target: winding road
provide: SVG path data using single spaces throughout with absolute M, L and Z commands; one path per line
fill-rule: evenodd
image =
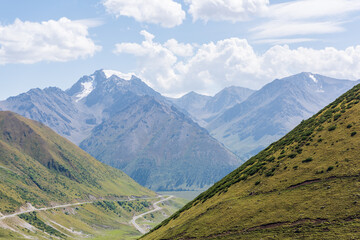
M 100 200 L 93 200 L 95 201 L 82 202 L 74 203 L 59 205 L 54 206 L 50 207 L 37 208 L 33 207 L 30 204 L 30 209 L 26 210 L 23 210 L 12 214 L 6 215 L 2 215 L 0 212 L 0 221 L 5 219 L 14 217 L 24 213 L 36 212 L 49 210 L 59 208 L 63 208 L 67 207 L 76 206 L 84 204 L 89 204 Z M 153 199 L 152 197 L 148 197 L 146 198 L 140 198 L 134 199 L 136 198 L 131 198 L 127 200 L 118 200 L 122 202 L 133 201 L 139 199 Z
M 82 202 L 67 204 L 59 205 L 50 207 L 36 208 L 30 205 L 27 207 L 30 209 L 20 211 L 12 214 L 6 215 L 2 215 L 0 212 L 0 221 L 5 220 L 5 219 L 15 217 L 21 214 L 26 213 L 43 211 L 60 208 L 64 208 L 68 207 L 81 205 L 83 204 L 87 204 L 95 202 L 96 201 L 91 201 L 89 202 Z M 139 226 L 136 222 L 136 220 L 146 215 L 160 210 L 164 208 L 157 205 L 168 200 L 174 197 L 175 196 L 170 196 L 162 199 L 152 204 L 154 209 L 133 217 L 131 221 L 131 223 L 137 230 L 143 234 L 147 233 L 147 230 Z M 121 200 L 124 201 L 133 201 L 137 199 L 130 199 L 128 200 Z M 152 199 L 150 198 L 138 198 L 141 199 Z
M 147 230 L 139 226 L 136 222 L 136 220 L 144 216 L 153 212 L 159 211 L 159 210 L 163 209 L 163 207 L 159 207 L 157 204 L 161 203 L 170 199 L 174 197 L 175 196 L 170 196 L 166 198 L 158 201 L 154 203 L 153 204 L 154 209 L 141 214 L 133 217 L 132 221 L 131 219 L 131 224 L 140 232 L 143 234 L 147 233 Z
M 89 203 L 93 203 L 91 202 L 78 202 L 80 203 L 67 204 L 54 206 L 52 207 L 36 208 L 32 208 L 28 210 L 25 210 L 11 214 L 7 215 L 0 215 L 0 221 L 5 219 L 8 218 L 14 217 L 24 213 L 28 213 L 33 212 L 44 211 L 59 208 L 63 208 L 67 207 L 80 205 Z

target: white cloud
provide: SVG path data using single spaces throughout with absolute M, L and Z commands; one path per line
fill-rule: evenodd
M 345 31 L 344 24 L 353 20 L 351 14 L 360 10 L 360 0 L 297 0 L 278 4 L 271 4 L 263 17 L 267 18 L 265 22 L 255 27 L 250 31 L 254 32 L 253 38 L 258 39 L 277 38 L 301 35 L 308 35 L 334 33 Z
M 189 8 L 188 13 L 192 15 L 194 21 L 199 20 L 203 20 L 206 22 L 210 20 L 215 21 L 229 21 L 234 22 L 243 21 L 247 20 L 253 16 L 261 14 L 266 11 L 267 7 L 269 3 L 269 0 L 185 0 L 185 2 L 189 4 Z
M 92 56 L 102 48 L 96 45 L 88 36 L 88 27 L 84 22 L 78 21 L 72 21 L 66 18 L 62 18 L 57 21 L 53 20 L 41 22 L 24 22 L 18 19 L 12 24 L 4 26 L 0 25 L 0 64 L 15 63 L 22 63 L 29 64 L 44 61 L 58 61 L 62 62 Z
M 273 39 L 269 38 L 271 39 L 267 39 L 255 40 L 254 42 L 259 44 L 266 43 L 276 45 L 288 44 L 295 43 L 312 42 L 319 41 L 319 39 L 309 38 L 271 38 Z
M 268 13 L 270 17 L 278 19 L 295 20 L 302 20 L 312 18 L 319 18 L 337 16 L 353 12 L 360 10 L 360 1 L 356 0 L 298 0 L 284 3 L 276 4 L 270 6 Z
M 254 37 L 257 39 L 279 37 L 296 36 L 300 35 L 319 34 L 341 32 L 345 30 L 341 25 L 341 23 L 335 22 L 306 22 L 274 21 L 269 22 L 261 25 L 252 29 L 251 32 L 255 32 Z
M 282 46 L 277 45 L 269 49 L 265 54 L 261 56 L 262 60 L 261 63 L 264 68 L 264 72 L 269 76 L 278 77 L 282 77 L 300 72 L 312 72 L 338 78 L 342 78 L 355 80 L 360 78 L 360 45 L 349 47 L 344 50 L 340 50 L 330 47 L 318 50 L 309 48 L 300 47 L 296 49 L 290 49 L 290 47 L 286 45 Z
M 104 0 L 103 4 L 108 12 L 115 15 L 117 17 L 122 16 L 133 17 L 136 21 L 150 23 L 155 24 L 159 24 L 164 27 L 170 28 L 181 24 L 185 18 L 186 15 L 182 8 L 181 4 L 178 3 L 171 0 L 130 0 Z
M 276 45 L 261 54 L 256 53 L 253 48 L 245 39 L 233 38 L 226 39 L 201 45 L 194 48 L 193 55 L 180 58 L 168 45 L 169 40 L 163 44 L 154 42 L 152 34 L 142 31 L 143 36 L 149 36 L 141 44 L 133 43 L 122 43 L 116 45 L 116 54 L 126 53 L 138 56 L 138 75 L 155 89 L 167 95 L 176 96 L 192 90 L 206 94 L 214 94 L 223 88 L 232 85 L 249 87 L 256 89 L 273 80 L 302 72 L 313 72 L 336 78 L 360 79 L 360 46 L 349 47 L 344 50 L 340 50 L 333 48 L 315 49 L 302 47 L 293 49 L 286 45 Z
M 164 46 L 170 50 L 170 51 L 176 55 L 183 57 L 185 57 L 193 55 L 193 46 L 190 44 L 178 43 L 177 40 L 173 39 L 169 39 L 168 41 L 164 43 Z
M 245 39 L 231 38 L 212 43 L 204 44 L 199 47 L 194 55 L 186 61 L 182 62 L 177 65 L 177 73 L 182 85 L 180 89 L 183 88 L 185 92 L 192 89 L 202 93 L 213 94 L 226 86 L 244 84 L 253 87 L 252 79 L 261 72 L 257 57 L 253 49 Z
M 153 42 L 154 35 L 151 34 L 144 30 L 140 32 L 144 37 L 145 39 L 141 44 L 133 43 L 122 43 L 116 44 L 116 48 L 114 52 L 118 54 L 124 53 L 131 54 L 138 57 L 138 61 L 139 71 L 138 75 L 142 77 L 149 85 L 155 88 L 161 87 L 167 89 L 171 88 L 174 84 L 176 80 L 176 75 L 172 68 L 176 63 L 178 59 L 174 53 L 164 46 L 158 43 Z

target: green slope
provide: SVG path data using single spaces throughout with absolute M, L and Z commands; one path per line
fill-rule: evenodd
M 244 164 L 203 193 L 170 218 L 165 221 L 142 239 L 360 239 L 360 86 L 359 84 L 310 119 L 304 121 L 288 134 L 249 160 Z
M 67 203 L 105 197 L 116 197 L 134 195 L 140 196 L 145 195 L 154 195 L 154 193 L 138 184 L 122 172 L 101 163 L 70 142 L 43 125 L 10 112 L 0 112 L 0 212 L 4 214 L 13 212 L 26 203 L 30 203 L 36 207 L 46 206 L 56 203 Z

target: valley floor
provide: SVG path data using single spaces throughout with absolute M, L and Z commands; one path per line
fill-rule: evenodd
M 122 199 L 110 200 L 96 200 L 89 202 L 83 202 L 64 204 L 48 207 L 40 208 L 36 208 L 29 204 L 21 208 L 18 212 L 7 215 L 0 214 L 0 239 L 50 239 L 54 238 L 67 239 L 79 239 L 83 238 L 100 239 L 136 239 L 176 211 L 184 205 L 187 201 L 173 196 L 158 196 L 151 198 Z

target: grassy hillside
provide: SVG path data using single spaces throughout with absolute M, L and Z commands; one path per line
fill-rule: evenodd
M 170 218 L 165 221 L 142 239 L 360 239 L 360 233 L 360 86 L 359 84 L 310 119 L 304 121 L 288 134 L 249 160 L 244 164 L 203 193 Z
M 139 185 L 122 172 L 101 163 L 70 142 L 58 135 L 50 129 L 39 123 L 32 121 L 10 112 L 0 112 L 0 212 L 4 214 L 13 212 L 21 206 L 28 202 L 37 207 L 46 206 L 56 203 L 69 203 L 75 201 L 106 197 L 116 197 L 134 195 L 140 196 L 145 195 L 154 195 L 154 193 Z

